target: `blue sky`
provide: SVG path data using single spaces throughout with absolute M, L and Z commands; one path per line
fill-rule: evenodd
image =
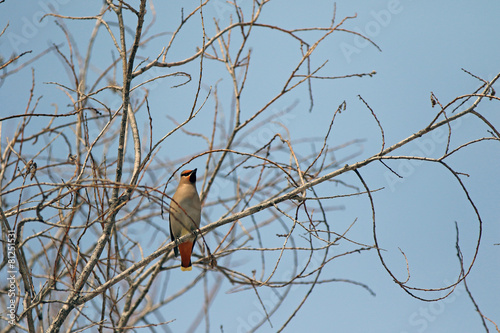
M 311 65 L 317 66 L 328 60 L 321 73 L 330 76 L 377 72 L 373 77 L 313 81 L 314 109 L 309 113 L 309 99 L 305 86 L 272 108 L 277 112 L 296 102 L 290 118 L 285 119 L 293 140 L 325 133 L 334 111 L 345 100 L 348 108 L 337 119 L 329 140 L 330 145 L 339 145 L 353 139 L 365 139 L 363 143 L 338 153 L 337 159 L 359 150 L 357 161 L 379 152 L 381 143 L 377 124 L 357 96 L 361 95 L 375 111 L 385 131 L 386 146 L 396 143 L 427 125 L 437 112 L 429 103 L 432 91 L 443 104 L 458 96 L 474 92 L 480 84 L 460 68 L 488 80 L 499 72 L 500 44 L 496 41 L 500 31 L 500 3 L 496 1 L 359 1 L 337 1 L 337 23 L 345 16 L 358 15 L 342 26 L 369 36 L 382 51 L 348 33 L 336 32 L 319 47 Z M 457 182 L 440 165 L 414 164 L 407 161 L 390 161 L 389 166 L 406 177 L 397 180 L 383 165 L 373 164 L 360 171 L 371 188 L 386 188 L 374 194 L 379 242 L 386 262 L 402 280 L 406 275 L 406 265 L 399 248 L 406 254 L 410 264 L 412 287 L 439 288 L 456 279 L 459 269 L 455 246 L 455 222 L 459 225 L 461 247 L 466 264 L 471 262 L 478 233 L 478 222 Z M 351 279 L 367 285 L 376 293 L 375 297 L 359 286 L 340 282 L 319 285 L 284 332 L 301 332 L 313 329 L 317 332 L 479 332 L 484 328 L 461 284 L 448 299 L 438 302 L 422 302 L 411 297 L 395 284 L 381 265 L 375 250 L 336 259 L 324 271 L 323 278 Z M 478 258 L 467 281 L 476 301 L 485 315 L 499 323 L 500 255 L 499 186 L 500 150 L 497 142 L 484 142 L 464 150 L 448 160 L 458 171 L 470 174 L 464 181 L 483 219 L 483 238 Z M 281 33 L 258 30 L 250 41 L 253 50 L 247 92 L 242 101 L 246 117 L 277 91 L 300 55 L 300 49 Z M 0 24 L 10 23 L 8 34 L 0 40 L 1 55 L 6 59 L 12 53 L 30 49 L 34 52 L 22 59 L 27 60 L 54 43 L 65 43 L 64 36 L 50 17 L 40 24 L 35 19 L 46 10 L 47 1 L 27 1 L 31 6 L 20 6 L 18 2 L 8 1 L 0 5 Z M 248 324 L 262 319 L 261 308 L 252 290 L 229 294 L 232 286 L 226 282 L 222 287 L 210 310 L 210 332 L 219 332 L 221 324 L 225 332 L 244 332 Z M 265 6 L 260 22 L 290 28 L 328 26 L 334 9 L 331 1 L 277 1 Z M 182 82 L 182 77 L 160 82 L 151 90 L 149 102 L 155 113 L 154 139 L 161 138 L 163 128 L 172 128 L 172 123 L 161 115 L 163 111 L 180 121 L 190 107 L 185 105 L 198 80 L 177 90 L 169 87 Z M 344 208 L 329 212 L 332 228 L 342 232 L 357 218 L 349 237 L 363 243 L 372 244 L 371 214 L 367 197 L 339 199 L 335 204 Z M 38 110 L 51 112 L 54 100 L 62 106 L 69 103 L 61 91 L 43 82 L 69 81 L 59 59 L 52 53 L 33 63 L 37 80 L 36 93 L 43 96 Z M 1 87 L 2 115 L 23 112 L 31 83 L 31 70 L 27 68 L 4 81 Z M 185 332 L 191 320 L 190 303 L 201 307 L 200 288 L 191 291 L 179 302 L 165 308 L 163 318 L 177 320 L 169 326 L 172 332 Z M 418 153 L 431 157 L 440 156 L 445 150 L 446 140 L 440 134 L 425 136 L 394 153 L 398 155 Z M 451 146 L 456 147 L 470 139 L 489 135 L 483 123 L 470 117 L 454 125 Z M 258 331 L 269 332 L 276 331 L 308 290 L 308 286 L 297 286 L 277 313 Z M 221 77 L 220 94 L 224 110 L 229 115 L 231 94 L 223 65 L 211 64 L 204 74 L 204 92 Z M 179 20 L 181 2 L 156 2 L 158 18 L 154 31 L 171 31 Z M 180 59 L 192 54 L 201 40 L 199 26 L 187 23 L 184 33 L 174 46 L 172 54 Z M 102 2 L 52 0 L 52 4 L 62 15 L 95 15 Z M 184 155 L 186 147 L 197 154 L 199 142 L 192 138 L 187 140 L 179 133 L 163 146 L 158 155 L 173 160 Z M 90 21 L 66 22 L 82 51 L 93 27 Z M 220 0 L 206 7 L 205 15 L 218 17 L 222 25 L 228 22 L 229 5 Z M 500 115 L 494 102 L 485 101 L 477 110 L 496 126 L 500 126 Z M 169 36 L 164 36 L 140 51 L 141 56 L 155 57 Z M 202 112 L 186 129 L 201 132 L 212 114 Z M 239 257 L 240 270 L 250 273 L 260 263 L 246 254 Z M 111 52 L 106 50 L 91 60 L 98 66 L 111 60 Z M 276 301 L 272 290 L 266 289 L 260 293 L 264 303 L 271 304 Z M 334 195 L 331 184 L 317 187 L 321 194 Z M 110 40 L 104 32 L 98 39 L 98 46 L 108 45 Z M 342 180 L 360 185 L 354 174 L 343 176 Z M 186 278 L 173 271 L 170 276 L 174 283 Z M 3 126 L 2 141 L 13 132 Z M 251 0 L 239 1 L 243 9 L 249 9 Z M 213 24 L 207 20 L 207 34 L 214 33 Z M 147 114 L 143 112 L 139 124 L 147 123 Z M 309 146 L 299 145 L 299 152 L 308 152 Z M 198 62 L 187 69 L 196 74 Z M 174 143 L 183 139 L 183 149 Z M 266 136 L 265 128 L 255 135 Z M 430 298 L 438 294 L 418 294 Z M 312 40 L 317 34 L 303 35 Z M 197 331 L 205 331 L 202 323 Z

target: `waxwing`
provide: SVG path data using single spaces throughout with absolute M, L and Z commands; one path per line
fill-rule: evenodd
M 171 240 L 174 241 L 178 238 L 187 234 L 191 234 L 199 228 L 201 217 L 201 202 L 196 187 L 196 173 L 197 169 L 192 170 L 184 170 L 181 174 L 181 178 L 176 191 L 172 198 L 170 205 L 170 212 L 169 216 Z M 181 255 L 181 271 L 189 271 L 192 269 L 191 256 L 197 236 L 194 234 L 192 239 L 185 241 L 174 248 L 175 256 Z

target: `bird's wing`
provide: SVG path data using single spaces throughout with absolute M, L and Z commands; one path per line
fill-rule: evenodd
M 172 239 L 170 240 L 174 242 L 176 238 L 173 233 L 172 230 L 172 212 L 170 212 L 169 215 L 169 226 L 171 238 Z M 174 253 L 176 257 L 179 255 L 179 250 L 177 246 L 175 246 L 174 249 Z

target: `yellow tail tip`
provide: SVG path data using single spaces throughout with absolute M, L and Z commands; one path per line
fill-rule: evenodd
M 181 266 L 181 271 L 191 271 L 192 270 L 192 266 L 186 267 Z

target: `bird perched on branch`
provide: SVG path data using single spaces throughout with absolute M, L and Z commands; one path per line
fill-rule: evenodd
M 176 191 L 172 198 L 170 205 L 170 212 L 169 216 L 171 240 L 174 241 L 178 238 L 191 233 L 199 229 L 201 217 L 201 202 L 196 187 L 196 173 L 197 169 L 192 170 L 184 170 L 181 174 L 181 178 Z M 197 236 L 193 235 L 192 239 L 185 241 L 174 248 L 175 256 L 181 255 L 181 271 L 189 271 L 192 269 L 191 256 Z

